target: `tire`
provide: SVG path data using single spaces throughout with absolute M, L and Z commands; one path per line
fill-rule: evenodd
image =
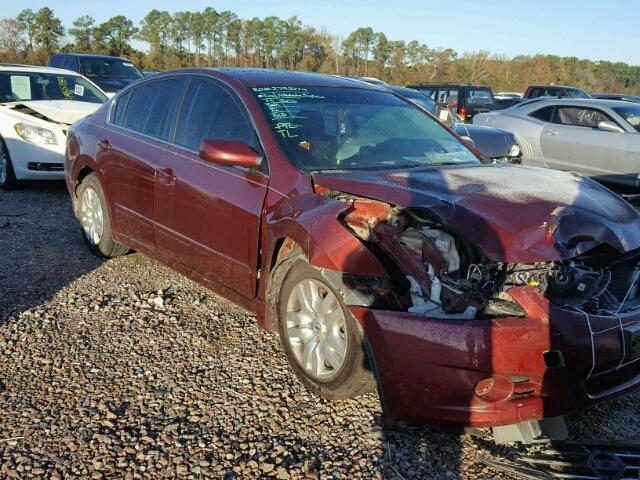
M 85 177 L 77 189 L 78 217 L 80 221 L 82 234 L 85 242 L 93 254 L 99 257 L 116 257 L 128 253 L 129 248 L 118 243 L 113 240 L 111 222 L 105 196 L 98 177 L 92 173 Z
M 15 174 L 9 153 L 4 140 L 0 138 L 0 189 L 7 190 L 14 190 L 20 186 L 20 182 L 16 179 Z
M 350 398 L 367 393 L 375 389 L 375 380 L 365 352 L 362 328 L 346 308 L 341 297 L 322 275 L 303 258 L 293 263 L 283 282 L 278 301 L 279 330 L 281 342 L 286 356 L 292 369 L 301 382 L 314 394 L 332 400 Z M 315 301 L 306 302 L 300 298 L 315 298 Z

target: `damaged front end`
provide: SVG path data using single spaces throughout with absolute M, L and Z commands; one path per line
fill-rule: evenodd
M 373 251 L 389 272 L 393 281 L 386 290 L 380 284 L 377 293 L 384 294 L 387 307 L 425 315 L 432 318 L 473 319 L 525 316 L 525 311 L 509 292 L 512 288 L 528 286 L 538 291 L 555 305 L 596 314 L 610 314 L 639 309 L 640 250 L 620 253 L 608 248 L 587 252 L 572 259 L 525 264 L 501 262 L 488 259 L 476 246 L 466 244 L 453 232 L 426 211 L 419 209 L 401 209 L 381 202 L 361 198 L 339 192 L 325 193 L 350 205 L 342 218 L 343 223 Z M 349 278 L 351 286 L 367 290 L 377 286 L 363 280 L 362 285 L 357 285 L 357 279 Z
M 462 239 L 458 233 L 425 208 L 397 207 L 388 203 L 319 187 L 316 192 L 347 204 L 340 220 L 376 257 L 390 275 L 382 279 L 343 273 L 341 280 L 346 304 L 364 327 L 376 358 L 387 414 L 394 419 L 418 423 L 439 423 L 484 427 L 510 424 L 559 415 L 630 389 L 640 384 L 640 249 L 624 251 L 602 244 L 569 258 L 517 263 L 491 259 L 481 248 Z

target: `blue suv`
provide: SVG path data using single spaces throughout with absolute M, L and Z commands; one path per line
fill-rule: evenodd
M 51 56 L 48 63 L 50 67 L 62 68 L 80 73 L 94 82 L 106 92 L 110 92 L 115 93 L 129 84 L 143 77 L 143 72 L 130 61 L 120 57 L 89 54 L 67 53 L 59 53 Z

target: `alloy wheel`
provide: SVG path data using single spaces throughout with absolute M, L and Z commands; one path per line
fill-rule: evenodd
M 324 381 L 329 380 L 337 375 L 344 363 L 347 351 L 347 332 L 345 315 L 336 295 L 325 285 L 320 281 L 313 279 L 306 279 L 299 282 L 292 290 L 287 301 L 286 328 L 287 339 L 294 357 L 306 374 L 313 378 Z
M 104 218 L 101 203 L 96 190 L 89 186 L 84 189 L 81 197 L 80 216 L 80 221 L 85 234 L 92 244 L 98 245 L 102 237 L 104 229 Z

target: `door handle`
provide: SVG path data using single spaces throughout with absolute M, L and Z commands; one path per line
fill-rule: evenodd
M 174 177 L 174 172 L 172 168 L 168 167 L 164 168 L 162 168 L 156 169 L 156 176 L 161 177 Z
M 557 135 L 560 133 L 556 130 L 547 130 L 545 133 L 548 135 L 555 136 L 553 135 Z
M 170 186 L 174 184 L 176 179 L 173 168 L 168 167 L 163 168 L 157 168 L 155 171 L 155 176 L 158 181 L 166 185 Z
M 104 152 L 109 150 L 112 148 L 108 139 L 100 139 L 102 140 L 98 140 L 97 145 L 100 149 L 100 150 Z

